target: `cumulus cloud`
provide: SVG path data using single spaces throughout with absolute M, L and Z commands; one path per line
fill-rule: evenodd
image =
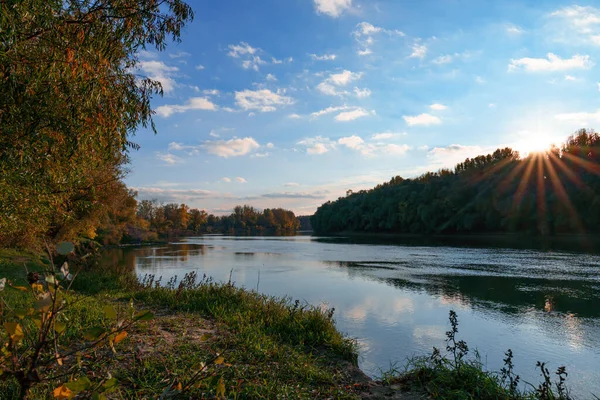
M 358 108 L 354 110 L 342 112 L 335 117 L 335 120 L 343 122 L 352 121 L 362 117 L 374 114 L 374 112 L 370 112 L 362 108 Z
M 335 143 L 329 139 L 321 136 L 310 138 L 306 138 L 296 143 L 299 145 L 306 147 L 306 153 L 313 155 L 319 155 L 324 154 L 335 148 Z
M 430 109 L 438 111 L 445 110 L 448 108 L 444 105 L 438 103 L 434 103 L 434 104 L 429 105 Z
M 277 81 L 277 79 L 274 74 L 269 73 L 268 75 L 267 73 L 266 80 L 269 81 L 273 81 L 271 82 Z
M 245 42 L 241 42 L 237 45 L 228 45 L 229 50 L 228 55 L 233 58 L 240 59 L 242 60 L 242 67 L 245 69 L 252 69 L 258 71 L 260 65 L 268 64 L 258 55 L 263 51 L 259 48 L 255 48 Z
M 182 105 L 164 105 L 157 107 L 155 111 L 159 116 L 164 117 L 168 117 L 173 114 L 178 113 L 182 113 L 191 110 L 202 110 L 215 111 L 219 108 L 208 99 L 204 97 L 193 97 L 188 99 L 186 103 Z
M 437 125 L 442 123 L 441 119 L 435 116 L 425 113 L 415 116 L 403 116 L 403 118 L 409 126 L 415 126 L 419 125 L 424 126 Z
M 428 151 L 427 157 L 433 161 L 433 167 L 452 167 L 468 158 L 472 158 L 485 153 L 490 150 L 479 146 L 473 146 L 456 144 L 452 144 L 445 147 L 435 147 Z
M 366 88 L 362 89 L 357 88 L 359 87 L 354 87 L 354 92 L 356 97 L 361 98 L 369 97 L 372 93 L 370 89 Z
M 404 145 L 379 143 L 367 143 L 360 137 L 356 135 L 351 135 L 353 136 L 339 138 L 337 143 L 355 151 L 359 152 L 363 155 L 368 157 L 370 156 L 374 156 L 377 152 L 392 155 L 401 155 L 406 153 L 410 148 L 410 146 L 403 144 Z
M 352 0 L 314 0 L 314 4 L 316 11 L 320 14 L 324 14 L 334 18 L 338 17 L 343 13 L 348 10 L 352 7 Z
M 348 93 L 340 88 L 345 86 L 354 81 L 358 80 L 362 77 L 362 73 L 358 73 L 347 70 L 343 70 L 342 72 L 332 74 L 317 86 L 317 90 L 324 94 L 337 96 L 338 95 L 344 95 Z
M 224 177 L 220 179 L 222 180 L 222 181 L 227 183 L 231 183 L 231 179 L 227 177 Z
M 200 65 L 196 65 L 195 68 L 197 70 L 204 70 L 205 68 L 203 65 L 199 64 Z
M 398 30 L 388 30 L 381 27 L 375 26 L 370 23 L 366 22 L 362 22 L 357 24 L 353 33 L 356 40 L 360 47 L 357 51 L 358 56 L 365 56 L 373 53 L 370 47 L 374 44 L 375 40 L 373 36 L 382 32 L 391 35 L 405 36 L 405 34 Z
M 288 115 L 288 118 L 293 119 L 300 119 L 302 118 L 299 114 L 293 113 Z
M 512 59 L 508 67 L 509 71 L 522 70 L 530 72 L 559 71 L 563 71 L 575 69 L 588 69 L 594 66 L 594 62 L 591 61 L 589 55 L 575 55 L 568 59 L 564 59 L 552 53 L 548 53 L 546 58 L 530 58 Z
M 240 92 L 236 91 L 235 94 L 235 100 L 237 105 L 244 110 L 256 110 L 262 112 L 271 112 L 276 111 L 277 107 L 290 105 L 294 103 L 294 99 L 284 95 L 282 90 L 278 90 L 277 93 L 267 89 L 253 91 L 251 90 L 245 90 Z
M 250 153 L 255 150 L 256 150 L 261 146 L 251 137 L 244 138 L 235 138 L 228 140 L 205 141 L 201 146 L 203 148 L 209 153 L 225 158 L 242 156 Z
M 412 53 L 407 57 L 412 58 L 416 58 L 423 59 L 426 55 L 428 49 L 426 45 L 415 43 L 412 48 Z
M 247 180 L 241 177 L 236 177 L 235 180 L 240 183 L 247 183 Z
M 168 94 L 172 92 L 178 84 L 176 82 L 173 78 L 173 74 L 180 70 L 176 67 L 172 67 L 165 64 L 164 62 L 155 60 L 143 60 L 138 63 L 138 68 L 150 79 L 160 82 L 164 93 Z
M 314 54 L 310 54 L 310 56 L 313 60 L 318 61 L 331 61 L 335 60 L 337 56 L 334 54 L 326 54 L 320 55 Z
M 169 165 L 172 165 L 176 164 L 181 163 L 184 161 L 179 157 L 169 153 L 161 153 L 159 152 L 155 154 L 157 158 L 162 161 Z
M 561 8 L 550 14 L 550 17 L 560 22 L 559 26 L 554 26 L 550 27 L 554 36 L 559 36 L 562 41 L 571 42 L 574 40 L 585 43 L 586 42 L 596 45 L 600 45 L 600 8 L 596 8 L 591 6 L 584 6 L 574 5 Z
M 311 117 L 315 118 L 324 115 L 341 111 L 345 110 L 349 110 L 347 109 L 351 108 L 346 105 L 342 105 L 344 106 L 334 106 L 328 107 L 322 110 L 317 111 L 310 114 Z
M 405 135 L 405 133 L 404 133 L 384 132 L 383 133 L 379 133 L 371 135 L 371 139 L 377 141 L 387 140 L 401 136 Z
M 524 31 L 523 29 L 516 25 L 512 24 L 509 24 L 505 25 L 506 32 L 511 35 L 519 35 L 523 33 Z

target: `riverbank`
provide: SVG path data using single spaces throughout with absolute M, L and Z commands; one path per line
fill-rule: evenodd
M 180 281 L 156 282 L 153 276 L 146 276 L 139 283 L 132 271 L 79 271 L 71 292 L 64 294 L 69 305 L 64 314 L 65 325 L 55 349 L 62 354 L 81 347 L 89 328 L 107 326 L 107 305 L 114 315 L 125 315 L 131 307 L 138 313 L 152 312 L 153 319 L 145 318 L 128 329 L 125 339 L 109 345 L 95 347 L 88 353 L 61 357 L 61 365 L 45 372 L 32 390 L 30 398 L 48 398 L 67 378 L 59 373 L 65 366 L 71 368 L 67 380 L 78 382 L 84 377 L 101 386 L 110 380 L 114 384 L 107 398 L 247 398 L 421 399 L 427 397 L 453 399 L 569 399 L 560 394 L 552 382 L 547 392 L 518 392 L 510 386 L 514 375 L 489 372 L 477 358 L 456 358 L 456 352 L 412 359 L 407 368 L 382 373 L 381 381 L 375 382 L 357 367 L 357 347 L 355 342 L 339 333 L 334 324 L 335 311 L 245 290 L 228 283 L 214 283 L 209 278 L 188 274 Z M 1 295 L 9 306 L 21 309 L 27 300 L 25 272 L 42 271 L 43 264 L 37 255 L 0 250 L 0 276 L 10 280 Z M 1 398 L 19 398 L 17 384 L 9 379 L 0 383 Z M 33 326 L 20 319 L 25 332 Z M 449 345 L 460 343 L 455 334 Z M 467 353 L 458 346 L 458 354 Z

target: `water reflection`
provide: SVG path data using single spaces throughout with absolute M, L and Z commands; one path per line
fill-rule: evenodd
M 428 247 L 421 244 L 405 245 L 351 243 L 338 238 L 332 240 L 306 237 L 244 238 L 211 236 L 192 238 L 166 246 L 106 252 L 107 262 L 127 264 L 140 274 L 152 273 L 166 280 L 176 275 L 181 277 L 192 269 L 221 281 L 232 280 L 238 285 L 273 295 L 288 296 L 316 305 L 323 304 L 336 308 L 336 319 L 339 329 L 358 339 L 361 346 L 361 367 L 368 373 L 375 375 L 394 361 L 401 361 L 415 354 L 428 354 L 433 346 L 443 347 L 449 309 L 458 311 L 460 336 L 473 348 L 478 348 L 492 371 L 501 368 L 503 354 L 509 347 L 514 351 L 517 371 L 526 381 L 537 382 L 539 378 L 533 368 L 537 360 L 550 362 L 552 369 L 566 363 L 574 391 L 588 399 L 590 391 L 600 394 L 600 309 L 596 306 L 600 293 L 600 257 L 592 254 L 485 248 Z

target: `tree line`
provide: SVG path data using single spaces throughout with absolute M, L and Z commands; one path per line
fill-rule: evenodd
M 399 176 L 370 190 L 348 192 L 347 196 L 322 204 L 311 218 L 313 229 L 318 233 L 361 232 L 381 232 L 411 234 L 494 233 L 505 232 L 539 235 L 550 235 L 568 233 L 600 233 L 600 136 L 592 130 L 583 129 L 570 136 L 561 147 L 553 146 L 547 151 L 522 157 L 510 148 L 498 149 L 494 153 L 465 160 L 454 168 L 430 172 L 413 179 L 405 179 Z

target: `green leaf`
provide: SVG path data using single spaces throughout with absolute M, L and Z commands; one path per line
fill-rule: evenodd
M 24 317 L 28 315 L 28 310 L 24 308 L 17 308 L 14 310 L 14 314 L 20 319 L 26 318 Z
M 94 327 L 87 329 L 84 333 L 84 338 L 89 341 L 93 341 L 98 339 L 101 335 L 105 333 L 107 331 L 102 327 Z
M 92 400 L 105 400 L 107 399 L 105 395 L 101 393 L 94 392 L 92 395 Z
M 110 378 L 112 379 L 109 379 L 101 386 L 100 390 L 102 390 L 104 392 L 114 389 L 118 386 L 118 380 L 115 378 Z
M 56 250 L 58 254 L 63 255 L 67 255 L 74 251 L 74 247 L 73 243 L 69 242 L 61 242 L 56 246 Z
M 92 383 L 89 378 L 85 377 L 80 378 L 74 381 L 68 382 L 63 385 L 67 387 L 67 388 L 76 393 L 78 393 L 89 389 L 92 385 Z
M 112 319 L 116 319 L 117 317 L 117 313 L 114 307 L 110 305 L 105 305 L 103 308 L 104 313 L 107 318 Z
M 66 323 L 58 321 L 55 321 L 54 326 L 55 331 L 59 334 L 63 332 L 66 328 Z
M 154 318 L 153 313 L 147 310 L 144 310 L 137 313 L 134 318 L 135 321 L 148 321 Z
M 45 281 L 49 284 L 55 285 L 56 284 L 56 280 L 54 276 L 50 274 L 47 274 L 45 277 Z

